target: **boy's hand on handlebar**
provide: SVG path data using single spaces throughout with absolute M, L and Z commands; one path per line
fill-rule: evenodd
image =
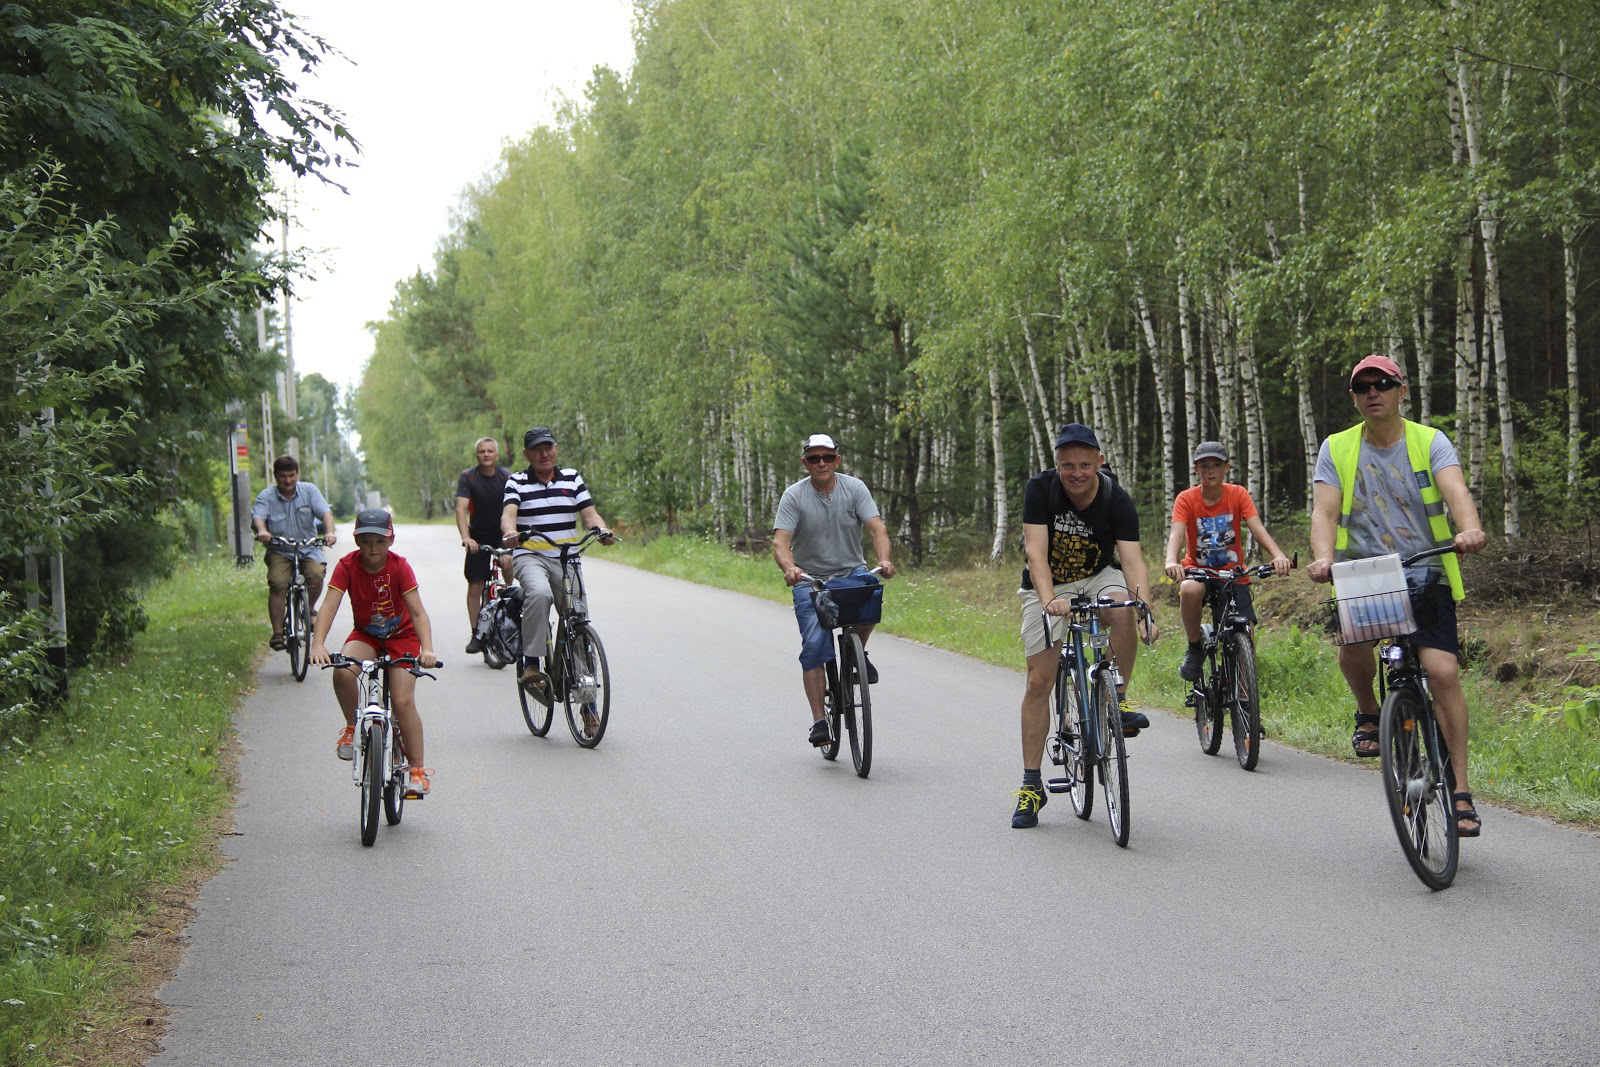
M 327 666 L 332 662 L 324 645 L 320 642 L 313 642 L 308 653 L 308 661 L 313 664 L 321 666 Z
M 1288 557 L 1278 555 L 1270 561 L 1274 572 L 1278 575 L 1282 575 L 1287 574 L 1293 568 L 1293 564 Z
M 1164 571 L 1167 577 L 1175 582 L 1180 582 L 1185 578 L 1184 569 L 1181 563 L 1175 562 L 1167 562 L 1164 567 Z
M 433 650 L 429 649 L 422 649 L 417 657 L 419 665 L 424 668 L 432 668 L 438 666 L 439 662 Z

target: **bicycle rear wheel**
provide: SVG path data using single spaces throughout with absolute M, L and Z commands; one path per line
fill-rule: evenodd
M 403 816 L 408 769 L 397 730 L 391 733 L 390 758 L 391 772 L 385 784 L 383 795 L 384 799 L 384 811 L 386 822 L 392 826 L 400 823 Z
M 291 663 L 291 672 L 296 682 L 303 681 L 307 674 L 309 666 L 308 652 L 309 648 L 310 628 L 308 600 L 306 589 L 299 585 L 291 585 L 288 594 L 284 625 L 284 639 Z
M 1189 700 L 1194 709 L 1195 721 L 1200 747 L 1206 755 L 1215 755 L 1219 752 L 1222 738 L 1223 706 L 1223 696 L 1220 678 L 1222 670 L 1218 654 L 1214 654 L 1202 668 L 1204 672 L 1201 681 L 1192 688 Z
M 1061 741 L 1070 798 L 1076 815 L 1081 819 L 1091 818 L 1094 802 L 1094 764 L 1091 754 L 1093 738 L 1089 721 L 1079 696 L 1076 671 L 1058 668 L 1055 691 L 1058 732 L 1072 735 L 1070 740 L 1063 736 Z
M 1093 669 L 1091 693 L 1098 707 L 1096 713 L 1099 729 L 1099 764 L 1106 802 L 1108 823 L 1114 840 L 1119 846 L 1126 847 L 1130 830 L 1130 797 L 1124 736 L 1121 725 L 1120 704 L 1108 665 L 1103 664 Z
M 1432 890 L 1440 890 L 1452 884 L 1459 860 L 1459 842 L 1447 761 L 1432 713 L 1416 689 L 1408 686 L 1390 691 L 1381 708 L 1379 738 L 1382 773 L 1389 810 L 1403 851 L 1417 877 Z
M 603 646 L 591 625 L 583 624 L 567 635 L 564 662 L 563 692 L 566 716 L 572 736 L 581 747 L 591 748 L 597 746 L 603 737 L 608 723 L 610 697 L 609 670 Z
M 855 770 L 859 777 L 866 778 L 870 771 L 872 756 L 872 726 L 870 688 L 864 676 L 864 647 L 858 634 L 850 633 L 847 639 L 841 639 L 841 688 L 844 706 L 843 712 L 849 737 Z
M 361 756 L 363 763 L 360 793 L 360 821 L 361 843 L 365 846 L 371 846 L 375 841 L 378 832 L 380 808 L 385 785 L 383 766 L 385 737 L 383 728 L 375 723 L 362 723 Z
M 824 719 L 830 723 L 831 738 L 828 744 L 819 748 L 823 758 L 832 762 L 837 758 L 842 744 L 842 718 L 839 706 L 840 702 L 839 697 L 838 664 L 836 659 L 825 662 L 825 686 L 823 696 Z
M 1240 766 L 1247 771 L 1253 771 L 1257 766 L 1263 732 L 1259 707 L 1256 665 L 1253 646 L 1246 633 L 1236 631 L 1225 635 L 1224 650 L 1230 661 L 1227 675 L 1230 690 L 1228 697 L 1236 757 Z
M 550 728 L 553 718 L 553 698 L 551 705 L 547 706 L 540 702 L 529 697 L 519 681 L 517 681 L 517 690 L 525 723 L 532 734 L 537 737 L 544 737 Z

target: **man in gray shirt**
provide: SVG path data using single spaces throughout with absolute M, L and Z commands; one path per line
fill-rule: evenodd
M 303 540 L 322 534 L 323 544 L 331 546 L 335 543 L 334 518 L 329 505 L 315 485 L 299 481 L 299 466 L 294 456 L 284 455 L 275 459 L 273 467 L 275 485 L 262 490 L 255 499 L 250 516 L 257 540 L 268 545 L 265 558 L 268 570 L 269 596 L 269 619 L 272 630 L 270 645 L 275 651 L 285 648 L 281 629 L 287 592 L 297 558 L 305 579 L 313 614 L 322 589 L 326 566 L 321 546 L 296 550 L 270 546 L 275 537 Z
M 861 546 L 861 529 L 868 529 L 884 579 L 895 574 L 888 532 L 865 482 L 836 470 L 842 455 L 832 437 L 815 433 L 803 444 L 802 455 L 808 477 L 789 486 L 780 500 L 774 525 L 773 557 L 793 591 L 794 608 L 802 640 L 800 660 L 804 688 L 813 720 L 808 739 L 813 746 L 825 747 L 831 740 L 824 712 L 825 665 L 835 654 L 829 631 L 818 624 L 809 583 L 801 584 L 805 573 L 822 580 L 858 578 L 862 583 L 870 583 Z M 857 631 L 865 644 L 872 626 L 862 626 Z M 875 682 L 877 672 L 867 661 L 868 682 Z

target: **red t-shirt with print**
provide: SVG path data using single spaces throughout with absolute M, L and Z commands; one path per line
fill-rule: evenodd
M 1184 567 L 1204 567 L 1225 570 L 1244 563 L 1241 535 L 1241 525 L 1258 514 L 1251 495 L 1244 487 L 1233 483 L 1223 483 L 1221 497 L 1215 505 L 1206 505 L 1202 487 L 1196 486 L 1179 493 L 1173 506 L 1172 522 L 1185 524 L 1187 553 L 1181 562 Z
M 370 574 L 361 564 L 359 551 L 354 551 L 340 558 L 326 584 L 348 594 L 356 629 L 378 640 L 402 640 L 415 636 L 412 620 L 403 599 L 404 595 L 419 586 L 413 570 L 403 557 L 391 552 L 381 570 Z

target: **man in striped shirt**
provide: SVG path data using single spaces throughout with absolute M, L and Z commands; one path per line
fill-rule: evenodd
M 506 546 L 515 546 L 530 538 L 559 544 L 577 541 L 580 518 L 584 528 L 607 528 L 577 470 L 557 466 L 557 441 L 548 427 L 534 427 L 524 434 L 524 455 L 530 466 L 511 475 L 506 484 L 500 525 Z M 518 681 L 527 693 L 549 707 L 554 691 L 549 678 L 541 669 L 538 655 L 548 647 L 550 608 L 561 593 L 559 550 L 553 548 L 530 550 L 518 547 L 513 558 L 513 575 L 523 591 L 522 620 L 523 665 Z M 600 541 L 606 545 L 614 542 L 608 532 Z

